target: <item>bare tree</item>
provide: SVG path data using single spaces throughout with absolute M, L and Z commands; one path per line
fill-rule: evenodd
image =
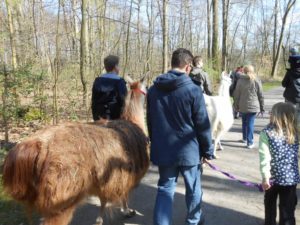
M 277 35 L 278 19 L 278 1 L 280 0 L 275 0 L 274 13 L 274 25 L 273 42 L 273 52 L 272 56 L 273 58 L 273 62 L 275 62 L 276 55 L 277 43 Z
M 207 55 L 208 59 L 211 59 L 211 0 L 207 0 Z
M 54 62 L 54 75 L 53 94 L 53 124 L 58 124 L 59 120 L 58 109 L 58 104 L 57 100 L 58 92 L 58 79 L 60 71 L 60 50 L 61 52 L 60 45 L 60 36 L 59 32 L 60 20 L 61 0 L 59 0 L 58 3 L 58 12 L 57 16 L 56 33 L 56 54 Z
M 88 34 L 88 26 L 87 22 L 88 11 L 87 13 L 89 0 L 82 0 L 81 11 L 82 15 L 81 28 L 80 49 L 80 76 L 83 89 L 83 105 L 85 108 L 86 112 L 88 111 L 87 100 L 87 82 L 86 77 L 87 77 L 89 73 L 88 62 L 88 52 L 89 48 L 88 39 L 89 41 Z
M 162 71 L 163 73 L 167 71 L 168 69 L 168 0 L 163 0 L 163 22 L 162 26 L 163 34 L 163 66 Z
M 8 21 L 9 31 L 10 42 L 11 54 L 11 61 L 12 65 L 13 73 L 15 73 L 18 67 L 16 41 L 16 36 L 13 18 L 14 18 L 12 14 L 12 8 L 11 4 L 13 4 L 13 2 L 9 2 L 8 0 L 5 0 L 7 12 Z M 13 92 L 15 103 L 16 115 L 17 113 L 17 109 L 19 106 L 19 97 L 18 92 L 16 86 L 18 85 L 15 85 L 14 89 L 13 87 Z M 16 84 L 17 80 L 15 74 L 14 77 L 14 81 Z
M 219 36 L 218 27 L 219 29 L 218 14 L 218 0 L 212 0 L 213 18 L 213 26 L 212 43 L 212 52 L 213 66 L 215 70 L 219 70 L 219 47 L 218 42 Z
M 230 0 L 222 0 L 222 14 L 223 24 L 223 28 L 222 49 L 222 71 L 227 70 L 227 65 L 228 55 L 227 44 L 228 26 L 228 18 L 229 10 Z
M 276 52 L 274 61 L 273 62 L 271 76 L 274 77 L 276 76 L 277 72 L 278 63 L 280 54 L 281 53 L 281 49 L 284 33 L 287 20 L 288 15 L 292 7 L 295 5 L 296 1 L 297 0 L 289 0 L 285 9 L 282 21 L 282 24 L 279 39 Z
M 127 67 L 129 67 L 128 63 L 129 57 L 128 52 L 129 46 L 130 30 L 131 20 L 132 12 L 133 0 L 131 0 L 130 4 L 129 17 L 127 27 L 126 37 L 125 50 L 125 62 L 123 73 L 125 77 L 126 73 Z

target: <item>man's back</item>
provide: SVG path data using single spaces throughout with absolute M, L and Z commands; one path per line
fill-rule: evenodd
M 108 73 L 96 78 L 93 85 L 92 94 L 92 111 L 94 120 L 99 120 L 100 118 L 111 119 L 119 119 L 124 103 L 124 99 L 127 92 L 126 88 L 126 84 L 125 80 L 121 78 L 116 74 L 112 73 Z
M 148 92 L 147 117 L 150 138 L 151 140 L 151 159 L 154 164 L 159 165 L 170 165 L 174 164 L 183 165 L 196 165 L 200 161 L 199 148 L 199 141 L 201 141 L 200 145 L 200 149 L 207 150 L 211 147 L 210 131 L 210 127 L 208 118 L 202 93 L 199 88 L 191 80 L 187 75 L 173 70 L 158 77 Z

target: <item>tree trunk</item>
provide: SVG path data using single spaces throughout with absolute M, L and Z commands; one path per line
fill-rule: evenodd
M 275 0 L 274 13 L 274 26 L 273 41 L 273 55 L 272 53 L 273 62 L 275 62 L 276 55 L 277 43 L 277 34 L 278 18 L 278 0 Z
M 6 62 L 4 62 L 3 65 L 4 81 L 3 85 L 2 100 L 3 105 L 2 110 L 3 126 L 4 128 L 5 144 L 8 144 L 9 140 L 9 120 L 7 106 L 7 98 L 9 94 L 8 89 L 8 75 L 6 67 Z
M 218 55 L 219 47 L 218 43 L 219 35 L 218 30 L 219 26 L 218 19 L 218 0 L 214 0 L 212 1 L 213 13 L 213 27 L 212 44 L 212 51 L 213 67 L 215 70 L 219 70 L 219 53 Z
M 153 36 L 154 26 L 154 18 L 153 1 L 150 0 L 150 13 L 149 10 L 149 1 L 147 0 L 146 13 L 147 13 L 148 25 L 148 37 L 146 51 L 146 61 L 145 61 L 143 73 L 145 74 L 148 71 L 152 72 L 152 66 L 153 40 L 154 34 Z
M 105 42 L 105 19 L 107 0 L 101 0 L 103 1 L 95 0 L 98 5 L 97 6 L 98 15 L 100 15 L 97 19 L 98 33 L 100 45 L 99 46 L 99 66 L 97 66 L 98 70 L 98 74 L 102 72 L 103 64 L 102 64 L 104 56 Z
M 9 29 L 10 44 L 11 50 L 11 56 L 12 62 L 11 60 L 13 71 L 13 73 L 15 73 L 18 67 L 17 57 L 16 46 L 16 37 L 14 25 L 13 17 L 11 9 L 13 9 L 8 1 L 9 0 L 5 0 L 6 5 L 7 9 L 7 13 Z M 17 90 L 16 85 L 13 89 L 13 93 L 15 106 L 15 116 L 17 116 L 17 111 L 20 104 L 20 102 Z M 15 74 L 13 78 L 15 83 L 15 85 L 17 81 Z
M 131 0 L 130 5 L 129 17 L 127 27 L 126 37 L 125 50 L 125 61 L 124 65 L 123 76 L 125 76 L 127 71 L 126 72 L 127 68 L 128 67 L 129 67 L 128 63 L 129 57 L 128 52 L 129 46 L 130 32 L 131 18 L 132 14 L 132 10 L 133 0 Z
M 73 57 L 74 57 L 75 62 L 78 62 L 80 57 L 80 54 L 78 40 L 77 35 L 79 32 L 79 30 L 77 20 L 77 15 L 76 11 L 77 7 L 77 0 L 72 0 L 71 4 L 72 6 L 72 20 L 73 26 L 72 45 L 72 49 L 75 53 Z
M 87 14 L 88 6 L 88 0 L 82 0 L 81 11 L 82 15 L 81 28 L 80 49 L 80 76 L 83 89 L 83 107 L 85 108 L 86 114 L 88 110 L 87 101 L 87 82 L 86 77 L 87 77 L 89 73 L 88 62 L 88 51 L 89 47 L 88 42 L 89 38 L 88 37 L 88 27 L 87 20 L 88 12 Z
M 168 68 L 168 16 L 167 18 L 168 10 L 168 0 L 163 0 L 163 22 L 162 26 L 163 36 L 163 66 L 162 71 L 163 73 L 167 72 Z
M 228 20 L 229 8 L 230 0 L 222 0 L 223 4 L 221 5 L 223 6 L 222 9 L 223 29 L 222 48 L 222 71 L 226 71 L 227 69 L 227 59 L 228 55 L 227 44 L 228 24 Z
M 207 0 L 207 58 L 210 59 L 211 59 L 211 0 Z
M 36 21 L 35 4 L 35 0 L 33 0 L 32 3 L 32 22 L 33 26 L 34 42 L 35 49 L 35 53 L 38 57 L 39 53 L 38 38 L 37 30 Z
M 137 17 L 137 48 L 138 52 L 137 69 L 138 71 L 138 68 L 141 64 L 142 66 L 142 48 L 141 33 L 140 26 L 141 28 L 140 20 L 141 8 L 141 4 L 142 0 L 138 0 L 137 3 L 138 4 L 137 7 L 138 14 Z
M 284 14 L 282 22 L 281 33 L 280 31 L 279 41 L 277 47 L 276 55 L 275 56 L 275 60 L 273 62 L 271 76 L 274 77 L 276 76 L 277 72 L 278 63 L 280 54 L 281 52 L 281 48 L 284 34 L 286 23 L 287 18 L 290 11 L 293 6 L 295 5 L 296 1 L 297 0 L 289 0 L 286 8 Z
M 60 50 L 61 52 L 60 45 L 60 33 L 59 35 L 60 18 L 61 0 L 59 0 L 58 3 L 58 8 L 56 33 L 56 54 L 54 62 L 54 75 L 53 94 L 53 124 L 58 124 L 59 120 L 58 109 L 57 94 L 58 96 L 58 79 L 60 71 Z

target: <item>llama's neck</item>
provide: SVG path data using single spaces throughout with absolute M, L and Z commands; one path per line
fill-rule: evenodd
M 137 114 L 139 116 L 135 116 L 130 119 L 130 121 L 131 121 L 140 127 L 144 132 L 146 134 L 145 120 L 144 117 L 144 111 L 143 107 L 142 107 Z
M 218 96 L 221 96 L 230 98 L 229 91 L 229 85 L 223 84 L 221 84 L 218 91 Z
M 142 98 L 143 98 L 140 93 L 136 93 L 133 92 L 129 93 L 126 99 L 125 106 L 121 118 L 132 122 L 139 126 L 144 132 L 145 134 L 146 132 L 146 130 L 144 118 L 144 110 Z

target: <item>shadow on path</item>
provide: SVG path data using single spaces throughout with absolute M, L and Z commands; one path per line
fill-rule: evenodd
M 138 213 L 135 217 L 128 219 L 123 218 L 119 211 L 120 210 L 114 210 L 110 213 L 106 213 L 103 225 L 122 225 L 129 224 L 152 225 L 152 217 L 156 194 L 156 188 L 141 184 L 132 194 L 129 204 L 131 208 L 136 209 Z M 243 209 L 234 210 L 214 205 L 205 201 L 203 204 L 203 209 L 206 220 L 206 225 L 250 225 L 263 224 L 262 219 L 243 213 Z M 78 209 L 75 214 L 71 225 L 93 225 L 99 213 L 99 207 L 90 204 L 86 204 Z M 185 207 L 185 198 L 183 194 L 175 193 L 173 213 L 173 225 L 184 225 L 185 214 L 186 210 Z M 227 190 L 234 191 L 238 188 L 242 188 L 244 192 L 246 190 L 242 187 L 239 187 L 235 184 L 228 181 L 223 181 Z M 203 175 L 203 179 L 208 180 L 211 182 L 220 182 L 220 179 Z M 204 185 L 204 193 L 206 188 Z M 244 208 L 247 208 L 246 203 Z M 227 191 L 225 190 L 219 190 L 222 191 Z

